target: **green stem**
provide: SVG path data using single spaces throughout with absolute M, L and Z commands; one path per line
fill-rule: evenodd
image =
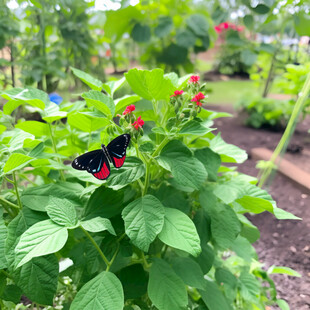
M 96 242 L 89 233 L 89 232 L 85 230 L 82 226 L 79 226 L 88 238 L 92 243 L 100 255 L 107 266 L 107 268 L 110 268 L 110 263 Z
M 2 269 L 1 272 L 8 278 L 12 279 L 11 275 L 9 273 Z
M 143 262 L 144 267 L 147 269 L 151 268 L 150 267 L 150 264 L 148 264 L 145 256 L 143 251 L 141 251 L 141 255 Z
M 310 91 L 310 73 L 308 73 L 307 78 L 305 82 L 301 91 L 301 94 L 295 104 L 293 111 L 286 128 L 282 137 L 271 157 L 269 162 L 272 163 L 261 173 L 261 177 L 259 183 L 259 187 L 262 187 L 266 182 L 272 172 L 273 168 L 278 157 L 286 148 L 293 133 L 295 129 L 297 123 L 298 117 L 303 108 L 305 102 L 309 95 Z
M 113 263 L 118 253 L 120 245 L 119 247 L 119 243 L 118 242 L 117 248 L 109 264 L 106 269 L 106 271 L 110 271 L 109 270 Z
M 49 122 L 48 126 L 49 126 L 50 139 L 51 137 L 53 147 L 54 153 L 57 154 L 57 148 L 55 140 L 53 134 L 51 125 Z M 62 181 L 65 181 L 65 178 L 62 170 L 58 171 L 60 172 L 60 176 Z M 59 164 L 63 164 L 62 163 L 59 157 L 57 157 L 57 162 L 58 160 Z
M 6 206 L 19 210 L 20 208 L 19 206 L 5 199 L 4 197 L 0 196 L 0 202 L 4 205 L 5 205 L 4 208 L 6 208 L 5 206 Z M 5 210 L 9 211 L 7 209 Z
M 20 199 L 20 195 L 19 194 L 17 181 L 15 173 L 15 171 L 11 174 L 13 174 L 13 182 L 15 183 L 13 183 L 15 191 L 17 198 L 18 204 L 20 209 L 22 209 L 22 204 Z
M 149 179 L 150 175 L 149 170 L 150 170 L 149 163 L 146 163 L 146 168 L 145 177 L 144 188 L 143 186 L 142 196 L 146 196 L 145 195 L 147 192 L 148 187 L 149 183 Z
M 151 156 L 154 158 L 155 157 L 159 154 L 164 147 L 169 141 L 170 138 L 169 137 L 165 137 L 163 141 L 161 142 L 157 148 L 153 153 Z

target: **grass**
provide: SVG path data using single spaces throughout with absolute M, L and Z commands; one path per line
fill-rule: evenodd
M 239 100 L 245 93 L 254 92 L 259 92 L 255 85 L 253 81 L 247 80 L 229 80 L 227 81 L 207 82 L 207 88 L 213 90 L 208 96 L 208 102 L 211 104 L 234 104 L 239 101 Z

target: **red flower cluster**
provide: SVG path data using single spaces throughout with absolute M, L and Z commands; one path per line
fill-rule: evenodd
M 199 92 L 198 94 L 194 96 L 195 97 L 191 99 L 192 102 L 196 102 L 197 106 L 202 106 L 201 99 L 202 101 L 205 97 L 203 93 Z
M 194 83 L 195 84 L 199 82 L 200 76 L 198 76 L 192 75 L 189 80 L 188 83 Z
M 144 122 L 141 118 L 141 116 L 139 116 L 137 120 L 133 123 L 132 124 L 137 131 L 139 128 L 140 127 L 141 129 L 144 124 Z
M 235 31 L 241 32 L 244 28 L 242 26 L 238 26 L 232 23 L 226 22 L 224 22 L 214 27 L 215 31 L 218 33 L 220 33 L 224 31 L 224 30 L 231 29 Z
M 173 97 L 181 95 L 185 92 L 182 90 L 178 91 L 180 90 L 178 90 L 174 91 L 174 94 L 169 97 Z
M 123 113 L 123 115 L 125 115 L 134 111 L 135 109 L 135 105 L 131 105 L 127 106 Z

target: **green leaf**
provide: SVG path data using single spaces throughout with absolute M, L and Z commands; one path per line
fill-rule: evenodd
M 158 234 L 162 230 L 164 223 L 164 218 L 165 210 L 163 206 L 159 200 L 155 197 L 151 195 L 146 195 L 132 202 L 126 206 L 122 212 L 122 216 L 125 223 L 125 229 L 126 233 L 131 240 L 134 245 L 146 252 L 148 251 L 150 245 L 154 240 Z
M 63 119 L 63 118 L 67 117 L 67 112 L 63 111 L 58 111 L 53 113 L 52 113 L 47 116 L 42 117 L 42 119 L 49 123 L 51 123 L 57 120 Z
M 233 309 L 221 291 L 215 283 L 207 280 L 205 280 L 205 289 L 203 290 L 199 290 L 200 296 L 201 294 L 202 299 L 207 306 L 209 310 L 220 310 L 218 309 L 225 310 L 233 310 Z
M 210 128 L 211 125 L 212 127 L 213 122 L 211 121 L 204 122 L 200 122 L 193 120 L 191 120 L 183 125 L 179 133 L 181 134 L 198 135 L 204 135 L 208 133 L 209 132 L 214 130 L 214 128 Z
M 55 223 L 51 220 L 46 220 L 37 223 L 32 226 L 22 234 L 20 239 L 15 249 L 15 253 L 16 255 L 15 260 L 16 268 L 17 268 L 25 264 L 33 258 L 36 257 L 57 252 L 64 246 L 66 242 L 68 237 L 68 233 L 66 228 Z
M 28 187 L 22 192 L 21 196 L 21 200 L 24 205 L 33 210 L 38 211 L 45 212 L 50 198 L 50 196 L 56 197 L 60 197 L 64 198 L 70 202 L 76 204 L 81 204 L 81 199 L 79 195 L 83 188 L 84 187 L 77 183 L 68 183 L 60 182 L 58 183 L 46 184 L 34 187 Z
M 310 16 L 309 11 L 307 14 L 304 10 L 300 10 L 297 14 L 296 12 L 294 16 L 294 21 L 295 29 L 299 36 L 310 36 Z
M 193 157 L 191 151 L 181 142 L 177 140 L 172 140 L 164 147 L 160 155 L 159 159 L 159 163 L 162 167 L 171 172 L 177 183 L 183 186 L 188 187 L 194 190 L 197 190 L 202 187 L 207 178 L 207 172 L 203 165 L 200 161 Z
M 86 84 L 92 89 L 97 91 L 101 91 L 102 89 L 102 85 L 103 83 L 99 80 L 84 72 L 78 69 L 71 67 L 70 67 L 74 75 L 76 76 L 82 81 Z
M 240 59 L 245 65 L 250 66 L 251 66 L 256 62 L 257 58 L 257 54 L 248 49 L 243 49 L 240 55 Z
M 258 240 L 260 237 L 260 232 L 257 227 L 252 224 L 245 216 L 241 214 L 237 214 L 237 215 L 239 219 L 242 224 L 242 229 L 240 235 L 248 239 L 251 244 Z
M 281 310 L 290 310 L 290 308 L 288 304 L 285 300 L 281 299 L 278 299 L 277 302 L 278 305 Z
M 169 16 L 160 16 L 158 20 L 158 25 L 155 27 L 154 32 L 157 37 L 162 38 L 168 35 L 171 31 L 173 27 L 173 21 L 171 17 Z
M 10 100 L 4 104 L 3 109 L 3 113 L 7 115 L 11 115 L 12 112 L 18 107 L 23 104 L 23 101 L 19 100 Z
M 90 232 L 99 232 L 107 230 L 110 234 L 115 235 L 116 235 L 115 231 L 112 225 L 110 220 L 105 218 L 100 217 L 96 217 L 85 221 L 81 221 L 81 226 L 86 230 Z
M 108 87 L 105 87 L 109 89 L 108 93 L 111 95 L 112 99 L 115 92 L 116 91 L 121 87 L 123 86 L 126 80 L 125 81 L 125 77 L 122 77 L 121 79 L 114 81 L 110 81 L 104 84 L 103 83 L 103 87 L 107 86 Z
M 49 217 L 57 224 L 68 227 L 75 227 L 77 223 L 78 220 L 75 208 L 73 204 L 68 200 L 64 198 L 59 198 L 51 196 L 50 196 L 46 210 Z
M 114 101 L 116 106 L 115 109 L 115 114 L 122 114 L 127 106 L 132 104 L 140 100 L 141 98 L 140 96 L 134 95 L 126 95 L 122 97 L 117 99 Z
M 174 92 L 175 88 L 169 79 L 164 77 L 164 71 L 161 69 L 155 69 L 151 71 L 135 69 L 131 69 L 125 75 L 126 79 L 130 86 L 133 91 L 138 95 L 148 100 L 159 100 L 163 99 L 168 101 L 170 96 Z
M 290 276 L 297 277 L 301 277 L 301 274 L 294 270 L 288 267 L 280 266 L 274 266 L 274 265 L 270 267 L 269 268 L 267 272 L 269 274 L 286 274 Z
M 39 89 L 29 88 L 21 89 L 23 88 L 14 88 L 7 91 L 2 91 L 0 95 L 4 98 L 8 100 L 12 100 L 21 101 L 24 103 L 27 103 L 32 106 L 37 107 L 43 110 L 45 107 L 49 102 L 49 98 L 47 94 Z
M 195 260 L 199 265 L 204 274 L 207 274 L 211 268 L 213 264 L 215 255 L 212 249 L 209 245 L 205 244 L 206 245 L 202 244 L 202 251 L 200 255 L 199 256 L 195 258 Z
M 243 22 L 246 27 L 250 30 L 252 30 L 254 25 L 254 20 L 253 16 L 248 14 L 249 15 L 245 15 L 243 18 Z
M 189 253 L 194 256 L 198 256 L 201 252 L 200 241 L 196 228 L 194 224 L 190 218 L 182 212 L 176 209 L 165 208 L 165 213 L 164 224 L 162 229 L 158 237 L 161 241 L 169 246 L 182 250 Z
M 151 36 L 151 30 L 149 26 L 147 25 L 143 25 L 139 23 L 136 23 L 133 28 L 131 34 L 132 39 L 136 42 L 140 43 L 147 42 L 150 40 Z
M 198 263 L 196 262 L 192 259 L 188 257 L 177 257 L 172 260 L 172 267 L 177 275 L 182 279 L 185 284 L 190 286 L 193 287 L 204 290 L 204 286 L 205 282 L 203 273 Z
M 155 258 L 153 263 L 150 269 L 150 273 L 148 287 L 148 294 L 150 299 L 155 306 L 160 310 L 185 309 L 188 303 L 188 300 L 186 288 L 183 282 L 175 273 L 168 263 L 161 259 Z
M 0 124 L 0 135 L 8 128 L 6 126 Z
M 72 303 L 70 307 L 71 310 L 93 310 L 97 309 L 104 310 L 122 310 L 124 306 L 124 295 L 122 285 L 118 278 L 114 274 L 110 272 L 103 271 L 98 275 L 94 278 L 88 282 L 79 290 Z
M 251 7 L 251 8 L 255 13 L 263 15 L 268 13 L 270 10 L 271 9 L 267 6 L 263 4 L 259 4 L 255 7 Z
M 21 298 L 22 292 L 20 288 L 15 285 L 7 285 L 5 288 L 3 293 L 1 297 L 2 300 L 10 301 L 14 303 L 14 304 L 18 304 Z M 11 306 L 10 309 L 13 309 Z
M 241 294 L 243 298 L 249 301 L 256 302 L 259 297 L 260 293 L 260 284 L 253 274 L 251 274 L 246 271 L 242 271 L 240 275 L 239 280 L 241 284 Z
M 3 216 L 3 212 L 1 208 L 0 211 L 0 269 L 3 269 L 7 267 L 7 261 L 5 255 L 5 245 L 7 234 L 7 228 L 4 221 Z
M 93 106 L 97 109 L 103 113 L 108 117 L 111 118 L 114 116 L 115 112 L 115 105 L 112 98 L 107 96 L 101 92 L 99 91 L 92 90 L 82 94 L 82 96 L 85 100 L 88 106 Z
M 7 173 L 12 173 L 13 171 L 21 169 L 24 167 L 33 160 L 33 158 L 29 156 L 17 153 L 13 153 L 6 162 L 3 169 L 4 173 L 9 174 Z
M 208 30 L 209 26 L 207 20 L 204 15 L 200 14 L 194 14 L 190 16 L 186 21 L 187 26 L 198 36 L 205 36 L 208 34 Z
M 216 181 L 217 179 L 217 172 L 221 165 L 221 159 L 219 155 L 211 150 L 210 148 L 202 148 L 204 149 L 199 149 L 195 151 L 195 156 L 204 166 L 208 174 L 208 179 L 211 181 Z
M 23 121 L 23 122 L 16 124 L 15 127 L 20 129 L 24 131 L 34 135 L 36 137 L 46 136 L 49 135 L 49 128 L 47 124 L 45 123 L 40 122 L 36 121 Z
M 222 156 L 221 157 L 222 162 L 242 163 L 247 159 L 247 155 L 245 151 L 234 145 L 230 144 L 228 144 L 222 139 L 220 134 L 217 135 L 217 136 L 210 141 L 210 148 L 213 152 L 217 153 Z
M 145 173 L 145 167 L 143 163 L 139 158 L 135 157 L 128 157 L 127 156 L 125 165 L 119 169 L 117 169 L 113 170 L 110 178 L 108 179 L 107 184 L 110 188 L 111 187 L 116 190 L 125 187 L 125 186 L 134 182 L 141 178 Z
M 56 292 L 58 282 L 59 264 L 57 259 L 55 255 L 47 255 L 49 256 L 38 257 L 34 258 L 30 261 L 21 267 L 14 271 L 13 276 L 15 282 L 22 290 L 25 295 L 34 302 L 46 305 L 53 305 L 53 299 Z
M 177 45 L 185 48 L 189 48 L 194 46 L 197 38 L 193 32 L 187 29 L 183 29 L 183 30 L 178 31 L 176 35 L 176 41 Z
M 70 113 L 68 116 L 68 121 L 69 125 L 78 129 L 85 132 L 90 132 L 95 131 L 106 126 L 110 123 L 108 119 L 104 118 L 92 117 L 87 115 L 80 112 L 76 113 Z
M 110 218 L 120 213 L 123 207 L 124 192 L 121 190 L 115 191 L 109 188 L 101 187 L 97 188 L 89 199 L 85 209 L 84 216 L 88 219 L 98 216 L 105 218 Z
M 252 246 L 250 242 L 245 238 L 239 235 L 233 242 L 230 248 L 231 248 L 231 250 L 235 252 L 237 255 L 250 263 L 251 262 L 253 258 L 257 258 L 257 255 L 254 248 Z

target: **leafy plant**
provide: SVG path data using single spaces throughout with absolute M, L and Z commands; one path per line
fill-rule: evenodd
M 1 114 L 1 190 L 0 203 L 3 208 L 0 225 L 1 305 L 2 309 L 13 309 L 22 295 L 38 306 L 62 304 L 67 309 L 142 309 L 260 309 L 272 304 L 286 305 L 286 301 L 277 299 L 275 287 L 270 275 L 274 273 L 285 273 L 295 277 L 300 275 L 288 268 L 275 267 L 265 272 L 252 245 L 259 237 L 259 231 L 244 214 L 250 212 L 256 214 L 266 211 L 273 213 L 278 219 L 298 219 L 293 215 L 279 208 L 267 192 L 255 186 L 256 179 L 239 173 L 232 167 L 227 167 L 226 163 L 242 163 L 248 158 L 244 151 L 224 141 L 219 134 L 212 134 L 213 119 L 228 115 L 202 109 L 205 85 L 199 83 L 199 76 L 178 77 L 175 73 L 165 74 L 160 68 L 151 71 L 132 69 L 120 80 L 105 84 L 80 70 L 72 71 L 93 90 L 81 94 L 84 101 L 66 102 L 57 105 L 49 101 L 47 94 L 37 89 L 14 89 L 0 93 L 7 101 Z M 124 166 L 118 170 L 112 168 L 110 179 L 103 183 L 84 171 L 73 170 L 69 164 L 78 153 L 100 148 L 100 142 L 107 143 L 120 133 L 130 133 L 132 138 Z M 14 121 L 15 109 L 20 105 L 29 105 L 41 115 L 42 121 Z M 135 94 L 115 99 L 116 92 L 126 80 Z

